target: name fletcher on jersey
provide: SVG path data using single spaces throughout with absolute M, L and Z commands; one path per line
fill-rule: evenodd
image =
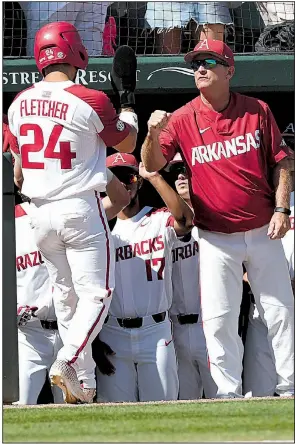
M 63 120 L 67 120 L 67 113 L 69 106 L 68 104 L 52 100 L 34 99 L 24 100 L 20 101 L 20 117 L 32 116 L 36 116 L 49 117 L 57 118 Z
M 231 139 L 223 142 L 215 142 L 211 144 L 198 146 L 192 148 L 192 165 L 196 165 L 196 161 L 201 164 L 211 162 L 215 160 L 220 160 L 222 156 L 226 158 L 239 155 L 250 151 L 251 147 L 255 149 L 260 148 L 260 131 L 256 130 L 253 136 L 250 132 Z

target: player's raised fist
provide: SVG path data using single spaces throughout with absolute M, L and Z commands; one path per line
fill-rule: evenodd
M 151 135 L 158 135 L 161 131 L 167 124 L 171 116 L 171 114 L 161 110 L 157 110 L 152 113 L 148 122 L 148 129 Z

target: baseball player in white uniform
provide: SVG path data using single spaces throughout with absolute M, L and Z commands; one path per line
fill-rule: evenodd
M 78 68 L 85 69 L 88 61 L 86 50 L 75 27 L 65 21 L 46 25 L 37 32 L 35 42 L 35 57 L 38 69 L 44 75 L 44 80 L 21 92 L 15 99 L 8 112 L 10 130 L 17 139 L 19 148 L 15 154 L 15 180 L 17 184 L 23 183 L 22 192 L 31 199 L 30 217 L 37 245 L 43 256 L 53 284 L 58 287 L 62 296 L 55 299 L 55 308 L 63 343 L 57 358 L 50 371 L 51 382 L 61 387 L 65 395 L 65 401 L 70 403 L 91 402 L 95 392 L 96 383 L 94 374 L 95 364 L 92 358 L 91 343 L 100 331 L 109 307 L 114 286 L 114 255 L 113 246 L 104 211 L 96 194 L 105 191 L 107 179 L 106 174 L 106 146 L 113 146 L 116 150 L 130 152 L 134 150 L 137 137 L 137 118 L 131 108 L 123 108 L 121 114 L 117 115 L 108 97 L 102 92 L 88 89 L 74 83 Z M 79 379 L 83 379 L 83 387 L 80 386 Z
M 115 246 L 116 261 L 115 268 L 116 284 L 110 309 L 99 338 L 108 344 L 116 354 L 108 357 L 116 370 L 114 374 L 109 376 L 98 373 L 98 391 L 106 401 L 120 402 L 176 400 L 178 396 L 178 382 L 176 358 L 172 335 L 171 323 L 167 314 L 172 302 L 172 247 L 178 235 L 183 235 L 191 230 L 193 213 L 183 200 L 177 195 L 158 173 L 147 174 L 143 168 L 138 169 L 138 164 L 134 156 L 126 154 L 115 154 L 107 158 L 107 165 L 126 186 L 130 194 L 131 202 L 118 216 L 112 235 Z M 140 207 L 138 192 L 142 184 L 140 176 L 150 181 L 168 207 L 157 210 L 148 206 Z
M 275 364 L 275 357 L 272 346 L 268 338 L 268 331 L 259 314 L 253 295 L 249 315 L 249 321 L 246 338 L 244 354 L 244 364 L 243 391 L 247 397 L 273 396 L 276 390 L 277 380 L 277 374 Z M 291 194 L 290 205 L 290 229 L 282 240 L 285 255 L 288 265 L 291 282 L 294 291 L 294 189 Z M 291 122 L 282 135 L 286 143 L 294 150 L 294 126 Z M 294 396 L 294 391 L 284 393 L 284 396 Z M 289 355 L 295 354 L 290 343 Z M 294 182 L 294 169 L 293 171 L 293 184 Z
M 19 354 L 19 382 L 20 396 L 18 404 L 36 404 L 48 371 L 55 360 L 62 343 L 58 329 L 53 300 L 53 288 L 49 278 L 48 272 L 41 254 L 36 245 L 33 231 L 30 224 L 30 205 L 27 201 L 15 206 L 16 244 L 16 259 L 17 293 L 18 302 L 17 307 Z M 126 190 L 115 176 L 108 169 L 107 173 L 109 182 L 106 188 L 107 196 L 102 199 L 102 203 L 109 221 L 129 203 L 129 197 Z M 54 403 L 62 402 L 62 392 L 59 387 L 53 386 Z M 55 287 L 54 291 L 60 291 Z
M 205 338 L 203 330 L 200 308 L 199 269 L 199 258 L 198 231 L 197 227 L 193 227 L 191 233 L 176 241 L 173 246 L 172 255 L 172 273 L 173 299 L 170 311 L 170 317 L 173 323 L 173 335 L 178 364 L 179 390 L 179 399 L 200 399 L 204 394 L 206 398 L 216 398 L 217 386 L 213 380 L 210 372 Z M 176 191 L 191 208 L 187 174 L 185 167 L 179 153 L 177 153 L 169 166 L 169 171 L 175 182 Z
M 17 300 L 18 337 L 19 355 L 19 399 L 18 404 L 37 404 L 37 400 L 51 366 L 55 360 L 58 352 L 62 346 L 62 342 L 58 330 L 53 300 L 53 291 L 48 272 L 41 254 L 38 250 L 30 224 L 28 213 L 30 203 L 26 202 L 15 206 L 16 252 Z M 63 399 L 62 392 L 59 387 L 53 387 L 53 394 L 55 403 L 61 403 Z

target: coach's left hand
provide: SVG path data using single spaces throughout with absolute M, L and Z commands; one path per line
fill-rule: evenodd
M 275 212 L 271 219 L 268 230 L 267 234 L 271 240 L 279 239 L 283 238 L 290 228 L 290 220 L 288 215 L 284 213 L 276 212 Z

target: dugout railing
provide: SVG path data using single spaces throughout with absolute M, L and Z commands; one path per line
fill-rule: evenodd
M 3 2 L 3 27 L 4 31 L 3 46 L 3 92 L 18 92 L 40 79 L 32 54 L 34 30 L 46 23 L 59 20 L 71 20 L 81 31 L 91 57 L 86 72 L 80 71 L 78 81 L 94 89 L 111 90 L 109 75 L 113 51 L 120 45 L 127 44 L 133 47 L 138 57 L 138 76 L 137 91 L 142 94 L 149 91 L 163 93 L 167 92 L 194 91 L 193 71 L 183 60 L 183 54 L 192 48 L 197 38 L 195 22 L 192 18 L 181 30 L 181 42 L 178 53 L 173 52 L 177 45 L 171 40 L 171 49 L 167 44 L 164 51 L 157 40 L 159 28 L 151 29 L 150 24 L 157 25 L 179 24 L 184 15 L 178 10 L 180 2 L 166 2 L 172 10 L 161 14 L 157 9 L 162 2 L 60 2 L 63 6 L 61 10 L 56 6 L 59 2 Z M 228 14 L 224 20 L 222 11 L 216 12 L 224 22 L 224 39 L 236 54 L 236 73 L 231 87 L 244 92 L 253 91 L 293 91 L 294 2 L 219 2 L 227 5 Z M 193 16 L 204 17 L 204 4 L 211 4 L 211 21 L 215 21 L 212 15 L 212 5 L 218 2 L 182 2 L 196 5 L 203 4 L 203 11 L 193 12 Z M 174 20 L 164 21 L 168 16 Z M 153 21 L 153 14 L 158 19 Z M 99 46 L 94 40 L 100 41 Z

